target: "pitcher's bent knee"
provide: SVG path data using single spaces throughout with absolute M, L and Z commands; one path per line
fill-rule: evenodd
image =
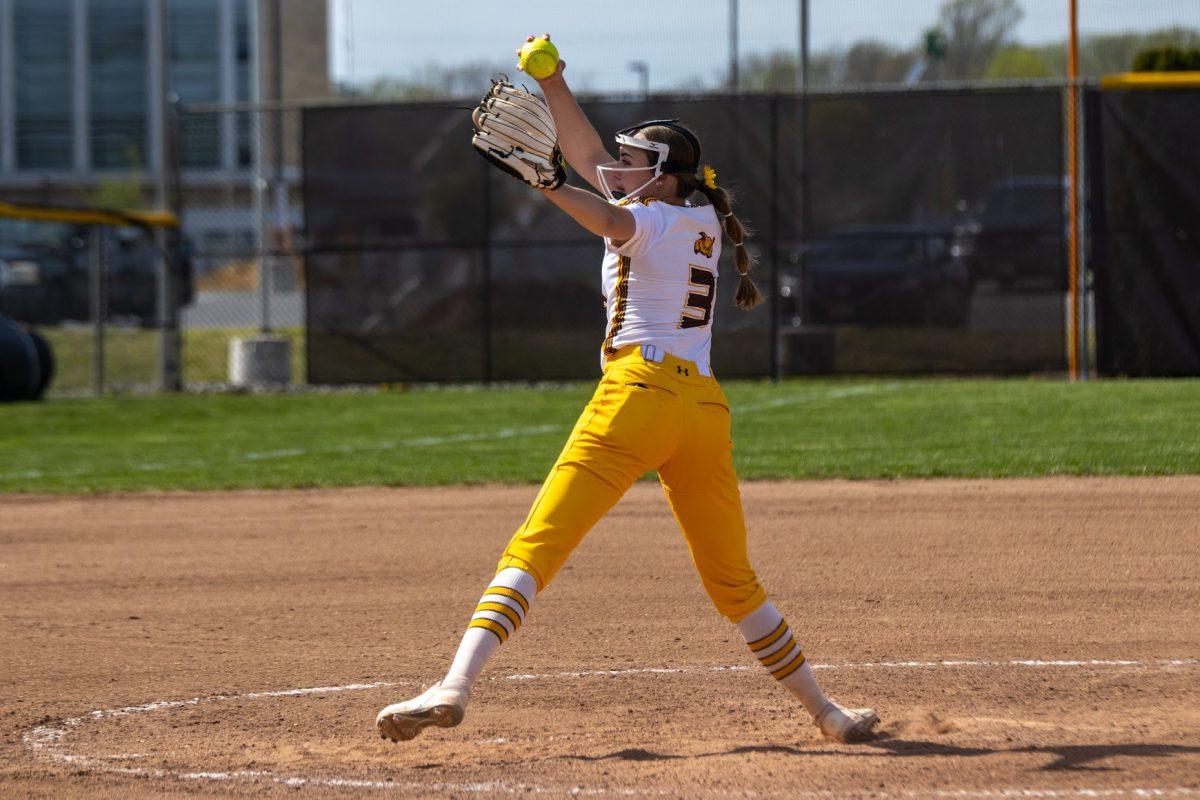
M 537 592 L 541 593 L 544 589 L 548 581 L 534 565 L 523 559 L 505 552 L 499 562 L 496 569 L 496 574 L 509 567 L 521 569 L 534 577 L 537 585 Z
M 745 583 L 722 585 L 705 583 L 705 588 L 718 612 L 736 624 L 749 615 L 767 601 L 765 590 L 755 578 Z

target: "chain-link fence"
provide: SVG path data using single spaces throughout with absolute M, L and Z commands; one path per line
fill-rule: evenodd
M 234 341 L 267 337 L 290 344 L 290 381 L 322 383 L 568 379 L 594 376 L 605 318 L 600 289 L 600 244 L 537 194 L 498 172 L 471 151 L 469 116 L 458 103 L 270 108 L 192 108 L 177 121 L 172 198 L 182 220 L 181 234 L 169 242 L 178 296 L 183 386 L 193 389 L 232 382 Z M 715 314 L 714 369 L 723 377 L 837 373 L 1060 373 L 1066 368 L 1064 86 L 1031 84 L 1019 87 L 627 99 L 584 103 L 589 117 L 603 133 L 647 117 L 677 116 L 700 132 L 706 155 L 755 232 L 750 244 L 768 303 L 748 314 L 731 306 L 735 271 L 725 258 Z M 1087 115 L 1085 276 L 1096 276 L 1102 373 L 1187 374 L 1200 347 L 1189 293 L 1194 277 L 1189 117 L 1196 91 L 1168 96 L 1092 94 Z M 161 248 L 147 227 L 0 217 L 0 312 L 38 326 L 55 347 L 59 393 L 154 390 L 165 384 L 157 263 Z M 1175 342 L 1170 369 L 1159 356 L 1165 338 Z
M 1064 370 L 1065 273 L 1062 88 L 1052 86 L 1003 89 L 684 98 L 584 103 L 598 131 L 614 130 L 648 117 L 678 117 L 699 132 L 708 161 L 737 196 L 736 209 L 757 230 L 751 245 L 771 302 L 749 314 L 731 308 L 735 269 L 723 262 L 713 345 L 714 371 L 725 376 L 819 373 L 1043 372 Z M 594 375 L 604 318 L 599 281 L 600 245 L 561 212 L 469 152 L 469 116 L 451 104 L 309 108 L 304 119 L 309 378 L 313 382 L 575 378 Z
M 95 221 L 93 213 L 71 209 L 31 209 L 10 206 L 7 214 L 0 214 L 0 313 L 36 330 L 46 339 L 53 353 L 54 373 L 50 391 L 63 395 L 106 392 L 142 392 L 157 389 L 161 383 L 161 334 L 159 326 L 160 255 L 165 251 L 151 227 Z M 188 303 L 191 288 L 186 258 L 170 260 L 178 278 L 175 283 L 179 303 Z
M 304 380 L 301 208 L 298 110 L 176 108 L 172 116 L 167 203 L 177 213 L 181 228 L 159 241 L 151 227 L 88 222 L 84 208 L 65 208 L 0 215 L 0 312 L 42 332 L 53 347 L 58 369 L 51 391 L 60 394 L 151 391 L 177 384 L 166 363 L 177 358 L 179 382 L 185 388 L 198 389 L 235 383 L 234 354 L 236 340 L 282 339 L 290 347 L 284 380 Z M 160 309 L 159 254 L 169 256 L 178 304 L 165 315 Z M 109 179 L 116 194 L 138 204 L 146 201 L 145 180 L 136 176 Z
M 195 295 L 181 315 L 183 375 L 186 386 L 194 388 L 231 382 L 231 349 L 235 340 L 266 336 L 285 339 L 290 345 L 289 371 L 295 380 L 304 380 L 302 334 L 304 323 L 301 258 L 302 200 L 299 160 L 300 114 L 296 109 L 198 108 L 186 109 L 180 116 L 177 143 L 180 178 L 180 212 L 194 271 Z

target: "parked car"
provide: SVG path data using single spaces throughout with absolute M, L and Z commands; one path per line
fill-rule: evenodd
M 801 324 L 850 324 L 872 326 L 962 326 L 968 322 L 970 306 L 971 286 L 967 266 L 956 243 L 956 229 L 951 226 L 898 224 L 846 228 L 818 238 L 807 245 L 802 274 L 785 273 L 781 293 L 784 299 L 792 298 Z
M 59 324 L 65 320 L 90 320 L 90 277 L 89 228 L 68 223 L 19 220 L 0 218 L 0 312 L 30 324 Z M 157 260 L 152 238 L 144 231 L 134 228 L 114 228 L 108 238 L 106 270 L 106 305 L 109 319 L 129 318 L 142 325 L 153 325 L 156 318 L 157 294 Z M 195 293 L 190 248 L 185 238 L 179 244 L 178 300 L 181 306 L 191 302 Z
M 86 259 L 86 229 L 60 223 L 38 223 L 0 218 L 0 312 L 23 322 L 38 324 L 56 323 L 68 319 L 86 320 L 88 314 L 88 279 Z
M 975 211 L 975 220 L 969 227 L 970 270 L 974 281 L 993 281 L 1003 290 L 1065 290 L 1064 205 L 1068 186 L 1063 176 L 1020 176 L 995 182 L 988 187 Z

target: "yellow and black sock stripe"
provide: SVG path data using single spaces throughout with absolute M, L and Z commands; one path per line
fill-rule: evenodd
M 804 653 L 795 640 L 786 621 L 781 619 L 777 627 L 768 635 L 749 643 L 750 649 L 776 680 L 783 680 L 801 667 L 805 661 Z
M 522 616 L 528 612 L 529 604 L 526 598 L 518 591 L 509 587 L 499 586 L 491 586 L 484 593 L 485 598 L 489 593 L 513 600 L 520 606 Z
M 522 593 L 512 588 L 501 586 L 490 586 L 485 591 L 473 615 L 468 627 L 479 628 L 490 631 L 503 643 L 513 633 L 519 629 L 529 608 L 529 603 Z

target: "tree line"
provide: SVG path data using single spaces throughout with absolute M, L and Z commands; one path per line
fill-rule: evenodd
M 1067 71 L 1067 41 L 1033 45 L 1017 43 L 1014 32 L 1024 13 L 1017 0 L 949 0 L 941 8 L 937 22 L 909 47 L 900 47 L 881 41 L 863 40 L 843 49 L 831 49 L 812 54 L 808 67 L 808 85 L 819 88 L 871 84 L 915 84 L 933 81 L 1022 80 L 1064 77 Z M 1088 35 L 1079 38 L 1080 73 L 1092 77 L 1135 70 L 1200 69 L 1200 29 L 1175 27 L 1154 31 Z M 749 55 L 739 69 L 739 88 L 757 91 L 793 91 L 798 88 L 798 56 L 793 50 Z
M 935 23 L 917 41 L 906 47 L 875 40 L 861 40 L 847 47 L 822 50 L 811 54 L 808 66 L 809 87 L 824 88 L 879 84 L 919 84 L 940 81 L 988 81 L 1057 78 L 1067 75 L 1066 41 L 1034 45 L 1021 44 L 1014 35 L 1024 13 L 1017 0 L 946 0 Z M 1136 70 L 1200 69 L 1200 29 L 1175 27 L 1154 31 L 1088 35 L 1080 38 L 1080 71 L 1090 77 Z M 494 74 L 511 70 L 511 65 L 477 62 L 452 66 L 428 65 L 407 78 L 381 78 L 363 87 L 341 87 L 345 94 L 416 102 L 475 96 Z M 791 93 L 799 88 L 798 54 L 793 48 L 750 54 L 739 60 L 738 91 Z M 731 76 L 726 73 L 706 81 L 703 77 L 673 88 L 688 91 L 731 90 Z M 579 89 L 588 91 L 586 79 Z

